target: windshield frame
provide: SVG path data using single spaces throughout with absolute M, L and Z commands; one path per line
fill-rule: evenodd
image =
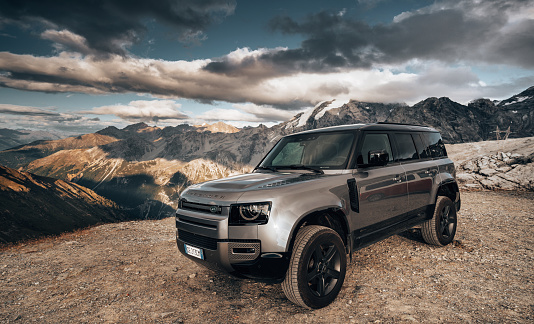
M 265 156 L 259 164 L 257 165 L 256 170 L 261 169 L 292 170 L 305 170 L 311 168 L 321 170 L 342 170 L 347 169 L 348 166 L 352 164 L 355 147 L 358 141 L 358 136 L 359 132 L 356 130 L 331 130 L 333 131 L 303 133 L 299 133 L 286 136 L 280 139 L 274 146 Z M 272 162 L 284 147 L 289 143 L 298 141 L 298 139 L 306 140 L 308 138 L 316 138 L 325 135 L 334 135 L 336 134 L 349 134 L 353 136 L 352 143 L 350 144 L 346 159 L 343 164 L 337 165 L 326 165 L 304 164 L 301 163 L 288 165 L 277 165 L 273 166 Z M 304 167 L 301 168 L 297 167 L 300 165 Z

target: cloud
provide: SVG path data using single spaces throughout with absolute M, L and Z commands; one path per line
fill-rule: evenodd
M 128 105 L 117 105 L 96 107 L 89 111 L 83 111 L 79 113 L 102 115 L 114 115 L 122 119 L 134 122 L 144 121 L 145 122 L 157 122 L 161 120 L 175 120 L 186 119 L 189 117 L 178 110 L 181 106 L 181 105 L 172 100 L 153 100 L 149 101 L 145 100 L 139 100 L 135 101 L 131 101 Z
M 303 106 L 309 101 L 305 98 L 282 98 L 264 87 L 263 80 L 255 75 L 231 76 L 212 73 L 202 68 L 211 60 L 179 61 L 167 61 L 151 59 L 127 58 L 116 55 L 103 60 L 64 51 L 55 57 L 39 57 L 0 52 L 0 75 L 0 86 L 17 89 L 50 92 L 79 92 L 91 94 L 120 93 L 142 93 L 169 98 L 189 98 L 204 102 L 219 101 L 236 102 L 252 102 L 259 105 L 275 105 L 286 107 Z M 256 53 L 248 50 L 236 50 L 236 52 L 245 52 Z M 246 54 L 242 60 L 247 59 Z
M 294 110 L 290 111 L 282 110 L 267 106 L 261 106 L 250 103 L 244 104 L 234 104 L 232 109 L 226 109 L 218 108 L 210 110 L 196 117 L 197 119 L 209 121 L 235 121 L 261 123 L 279 123 L 290 119 L 299 112 Z
M 235 109 L 225 109 L 217 108 L 208 111 L 196 117 L 203 120 L 210 121 L 239 121 L 256 122 L 260 122 L 264 120 L 258 117 L 251 114 L 245 113 L 239 110 Z
M 76 52 L 86 55 L 92 54 L 95 55 L 99 53 L 88 46 L 87 41 L 84 37 L 75 34 L 67 30 L 58 31 L 56 30 L 46 30 L 41 34 L 41 38 L 50 40 L 54 42 L 56 50 L 59 52 L 69 49 Z
M 126 54 L 126 48 L 140 39 L 146 31 L 145 23 L 147 19 L 153 19 L 172 28 L 184 42 L 202 41 L 203 33 L 208 26 L 219 21 L 223 18 L 234 13 L 236 2 L 231 0 L 182 0 L 178 1 L 170 0 L 147 1 L 141 0 L 124 1 L 118 0 L 74 1 L 62 1 L 60 5 L 55 0 L 27 0 L 25 1 L 2 1 L 0 8 L 0 17 L 6 23 L 27 24 L 33 25 L 37 22 L 49 29 L 66 30 L 85 39 L 88 47 L 103 54 L 112 53 L 122 55 Z M 77 45 L 67 40 L 63 45 Z
M 277 16 L 270 21 L 270 28 L 274 31 L 292 35 L 297 34 L 305 38 L 300 47 L 267 52 L 237 64 L 228 58 L 222 58 L 208 64 L 205 69 L 215 73 L 223 73 L 227 75 L 244 74 L 254 70 L 255 75 L 272 73 L 273 70 L 280 74 L 291 74 L 299 72 L 332 72 L 358 68 L 366 69 L 384 64 L 403 64 L 411 60 L 436 60 L 447 63 L 474 63 L 505 64 L 529 68 L 534 68 L 534 32 L 534 7 L 532 2 L 519 0 L 511 1 L 439 1 L 430 6 L 417 10 L 400 14 L 389 24 L 371 25 L 334 12 L 325 11 L 310 15 L 301 21 L 297 21 L 288 16 Z
M 59 113 L 36 107 L 5 104 L 0 104 L 0 114 L 2 114 L 2 118 L 0 118 L 0 127 L 11 128 L 19 128 L 35 130 L 57 131 L 65 135 L 76 135 L 84 133 L 91 133 L 99 130 L 108 125 L 107 122 L 102 122 L 98 117 L 91 118 L 77 114 L 67 113 Z
M 22 106 L 9 104 L 0 104 L 0 114 L 20 115 L 29 116 L 46 116 L 50 117 L 55 116 L 53 117 L 60 116 L 60 113 L 53 112 L 39 108 L 26 106 Z
M 185 98 L 207 103 L 220 101 L 238 104 L 250 103 L 252 108 L 233 106 L 241 118 L 268 120 L 283 118 L 282 110 L 293 111 L 311 106 L 323 100 L 340 99 L 412 103 L 430 96 L 448 96 L 457 101 L 465 102 L 482 95 L 493 95 L 486 90 L 499 85 L 487 81 L 485 86 L 468 65 L 483 66 L 495 63 L 504 69 L 510 66 L 534 68 L 534 32 L 534 8 L 524 1 L 440 1 L 421 9 L 400 14 L 389 24 L 370 25 L 336 13 L 320 12 L 298 21 L 286 16 L 277 17 L 271 21 L 271 29 L 282 33 L 303 35 L 305 39 L 299 48 L 240 48 L 220 58 L 188 61 L 169 61 L 111 54 L 104 58 L 92 52 L 94 48 L 89 37 L 51 24 L 40 36 L 54 42 L 59 52 L 56 56 L 44 57 L 0 52 L 0 87 L 55 93 L 76 92 L 90 94 L 131 93 L 149 95 L 156 98 L 173 100 Z M 525 81 L 499 81 L 510 87 L 515 82 L 516 88 Z M 151 115 L 127 117 L 124 113 L 125 118 L 152 118 Z
M 251 103 L 257 106 L 288 110 L 295 110 L 313 105 L 320 101 L 332 99 L 354 99 L 371 101 L 404 102 L 408 103 L 431 96 L 450 96 L 452 100 L 468 101 L 479 95 L 483 89 L 479 84 L 479 79 L 469 68 L 462 65 L 451 67 L 437 60 L 412 60 L 402 65 L 384 65 L 380 68 L 362 69 L 347 69 L 329 72 L 302 72 L 290 74 L 274 74 L 264 78 L 258 73 L 231 74 L 213 73 L 204 69 L 211 60 L 179 61 L 168 61 L 114 56 L 104 60 L 95 60 L 88 56 L 63 52 L 57 57 L 38 57 L 0 52 L 0 71 L 7 71 L 0 74 L 0 86 L 17 89 L 50 92 L 78 92 L 91 94 L 128 93 L 146 94 L 167 99 L 187 98 L 204 102 L 223 101 L 233 103 Z M 227 56 L 236 58 L 236 62 L 245 61 L 264 52 L 239 49 Z
M 301 111 L 298 110 L 283 110 L 268 106 L 263 106 L 257 105 L 250 103 L 244 104 L 235 104 L 232 106 L 247 113 L 251 114 L 266 122 L 270 121 L 275 122 L 275 121 L 279 122 L 288 120 Z

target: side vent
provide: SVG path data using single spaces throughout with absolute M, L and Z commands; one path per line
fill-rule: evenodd
M 359 213 L 359 201 L 357 188 L 355 179 L 348 179 L 347 182 L 349 193 L 349 195 L 351 210 Z

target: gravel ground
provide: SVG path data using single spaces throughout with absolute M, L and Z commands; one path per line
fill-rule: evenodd
M 279 284 L 274 285 L 236 279 L 201 268 L 178 253 L 174 239 L 174 218 L 158 221 L 142 221 L 103 225 L 57 237 L 1 248 L 0 253 L 0 323 L 42 322 L 47 323 L 69 322 L 84 323 L 107 322 L 199 323 L 254 322 L 331 323 L 468 322 L 534 323 L 534 231 L 534 193 L 504 192 L 462 192 L 463 202 L 456 239 L 451 245 L 441 248 L 425 245 L 418 229 L 413 229 L 354 253 L 342 291 L 334 303 L 323 309 L 311 311 L 295 306 L 286 299 Z

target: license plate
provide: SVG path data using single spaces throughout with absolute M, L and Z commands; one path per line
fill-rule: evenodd
M 188 244 L 184 244 L 186 254 L 190 255 L 197 258 L 204 260 L 204 256 L 203 251 L 202 249 L 187 245 Z

